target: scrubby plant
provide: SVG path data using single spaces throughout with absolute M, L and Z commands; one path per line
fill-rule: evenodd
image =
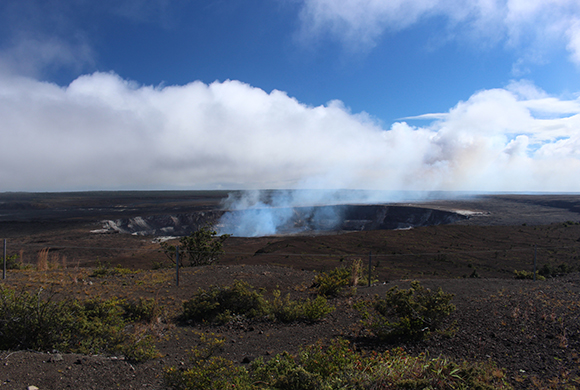
M 183 312 L 180 317 L 183 321 L 194 322 L 210 322 L 225 323 L 237 319 L 249 319 L 260 317 L 282 322 L 305 321 L 313 322 L 321 319 L 334 310 L 324 297 L 319 296 L 312 300 L 292 300 L 289 295 L 282 298 L 279 289 L 273 292 L 274 298 L 270 301 L 264 298 L 264 290 L 256 290 L 246 282 L 237 280 L 230 286 L 212 286 L 208 289 L 198 289 L 193 298 L 183 303 Z
M 151 266 L 153 271 L 154 270 L 160 270 L 170 268 L 173 266 L 171 264 L 167 262 L 157 261 L 152 261 Z
M 62 303 L 53 301 L 51 296 L 41 300 L 42 288 L 35 295 L 25 291 L 17 292 L 13 289 L 0 286 L 0 311 L 2 315 L 0 322 L 0 350 L 21 349 L 45 350 L 60 344 L 62 332 L 71 326 L 70 310 Z
M 138 322 L 155 323 L 163 314 L 163 307 L 159 305 L 157 301 L 152 298 L 146 299 L 141 297 L 136 300 L 123 302 L 122 307 L 124 311 L 124 317 L 131 322 Z
M 330 346 L 320 343 L 302 348 L 296 356 L 283 352 L 266 361 L 261 357 L 253 361 L 248 367 L 236 366 L 229 360 L 214 355 L 215 350 L 204 346 L 193 350 L 189 367 L 182 369 L 171 367 L 165 369 L 165 379 L 170 388 L 182 390 L 209 389 L 234 389 L 256 390 L 260 389 L 281 390 L 383 389 L 427 389 L 440 390 L 455 389 L 506 390 L 511 388 L 507 383 L 504 371 L 491 363 L 457 363 L 444 357 L 432 358 L 426 354 L 412 357 L 399 348 L 381 353 L 357 353 L 347 341 L 338 339 L 331 341 Z
M 55 349 L 65 352 L 90 353 L 123 353 L 128 359 L 139 361 L 155 358 L 158 354 L 151 337 L 143 332 L 130 332 L 128 326 L 134 322 L 125 312 L 125 301 L 114 297 L 106 300 L 92 299 L 84 301 L 72 300 L 55 301 L 54 296 L 44 297 L 42 288 L 35 295 L 25 291 L 19 292 L 8 288 L 0 287 L 0 311 L 4 314 L 0 323 L 0 349 L 10 350 L 28 349 L 45 351 Z
M 321 342 L 302 348 L 298 355 L 298 362 L 309 372 L 314 373 L 324 378 L 336 377 L 341 373 L 353 369 L 362 356 L 353 349 L 349 342 L 340 338 L 338 339 L 333 339 L 329 345 L 325 345 Z
M 365 273 L 362 260 L 359 258 L 352 260 L 350 267 L 344 266 L 338 267 L 327 272 L 322 272 L 316 275 L 314 281 L 313 286 L 318 294 L 327 297 L 333 297 L 345 295 L 347 287 L 351 287 L 349 292 L 353 295 L 356 291 L 356 285 L 369 285 L 369 277 L 368 272 Z M 371 283 L 375 283 L 379 280 L 371 277 Z
M 351 281 L 351 269 L 344 267 L 339 267 L 327 272 L 323 272 L 316 275 L 313 286 L 315 287 L 318 294 L 327 297 L 339 296 L 343 292 L 344 288 L 350 285 Z
M 23 269 L 24 267 L 21 261 L 18 260 L 18 257 L 15 253 L 14 255 L 8 256 L 6 258 L 6 269 Z M 3 263 L 4 261 L 3 257 L 0 257 L 0 267 L 3 267 Z
M 269 311 L 275 320 L 288 323 L 288 322 L 301 321 L 315 322 L 325 317 L 330 313 L 336 309 L 333 306 L 329 305 L 325 297 L 319 296 L 312 300 L 308 299 L 304 300 L 294 300 L 290 299 L 290 294 L 286 295 L 283 299 L 279 290 L 275 290 L 274 293 L 274 299 L 269 305 Z
M 203 321 L 224 323 L 229 321 L 236 317 L 252 318 L 267 315 L 268 313 L 268 306 L 262 292 L 256 290 L 246 282 L 237 280 L 230 286 L 212 286 L 208 290 L 200 289 L 196 292 L 193 298 L 183 303 L 183 312 L 180 318 L 186 321 L 199 322 Z
M 436 330 L 440 330 L 443 320 L 455 310 L 455 306 L 451 302 L 453 294 L 444 293 L 439 287 L 436 292 L 425 288 L 417 281 L 412 281 L 409 289 L 399 289 L 397 285 L 386 292 L 385 298 L 381 298 L 377 295 L 372 300 L 359 302 L 356 307 L 363 316 L 363 324 L 377 337 L 384 340 L 400 338 L 423 338 L 431 332 Z
M 254 381 L 258 385 L 251 388 L 258 389 L 277 389 L 292 390 L 296 389 L 313 390 L 320 389 L 323 383 L 323 379 L 319 374 L 309 371 L 299 363 L 295 357 L 285 352 L 284 352 L 265 362 L 261 357 L 253 361 L 250 368 L 250 376 Z
M 230 235 L 226 234 L 217 236 L 217 232 L 207 225 L 190 234 L 189 236 L 181 237 L 179 243 L 179 248 L 180 262 L 192 266 L 198 266 L 212 264 L 216 262 L 223 252 L 223 243 Z M 162 250 L 171 262 L 175 262 L 175 258 L 177 247 L 166 242 L 159 243 Z M 185 263 L 185 258 L 188 258 L 189 264 Z
M 533 280 L 534 278 L 534 272 L 524 270 L 518 271 L 519 270 L 514 270 L 514 278 L 517 279 L 522 279 Z M 536 280 L 540 280 L 541 281 L 545 280 L 545 277 L 537 273 L 536 274 Z
M 110 263 L 102 264 L 104 263 L 99 262 L 93 272 L 90 276 L 100 278 L 98 277 L 119 276 L 124 276 L 124 275 L 136 273 L 136 271 L 126 268 L 119 264 L 114 267 L 111 267 Z
M 548 264 L 544 264 L 542 268 L 538 272 L 539 275 L 546 277 L 552 277 L 560 275 L 564 275 L 573 272 L 577 271 L 577 267 L 571 266 L 565 263 L 562 263 L 557 266 L 552 266 Z
M 239 389 L 252 389 L 247 372 L 243 367 L 238 367 L 230 360 L 215 355 L 216 352 L 226 340 L 214 334 L 207 334 L 199 333 L 201 345 L 191 351 L 189 361 L 189 367 L 185 369 L 179 369 L 175 367 L 167 367 L 164 369 L 165 381 L 171 388 L 181 390 L 203 390 L 210 389 L 214 390 Z

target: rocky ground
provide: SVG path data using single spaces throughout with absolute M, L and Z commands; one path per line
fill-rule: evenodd
M 163 357 L 144 363 L 132 363 L 119 356 L 86 356 L 47 351 L 0 351 L 0 389 L 25 389 L 30 386 L 46 389 L 164 388 L 163 367 L 187 364 L 189 351 L 199 344 L 199 332 L 213 332 L 227 339 L 220 353 L 241 365 L 261 356 L 267 358 L 283 351 L 295 354 L 301 346 L 340 337 L 350 340 L 357 348 L 382 350 L 400 346 L 413 354 L 426 352 L 433 356 L 444 355 L 456 360 L 485 361 L 492 360 L 505 369 L 510 382 L 516 389 L 579 387 L 580 365 L 579 349 L 580 335 L 580 273 L 573 272 L 543 281 L 514 280 L 513 270 L 533 269 L 534 245 L 538 266 L 566 264 L 568 270 L 577 270 L 580 258 L 580 225 L 568 223 L 580 221 L 577 198 L 535 200 L 533 207 L 529 198 L 492 199 L 491 203 L 447 204 L 438 203 L 431 206 L 475 211 L 479 213 L 467 223 L 407 230 L 289 237 L 239 238 L 226 241 L 226 253 L 219 265 L 183 269 L 176 287 L 174 269 L 151 270 L 152 262 L 164 262 L 164 255 L 150 238 L 119 235 L 97 235 L 89 233 L 96 222 L 70 220 L 34 223 L 24 221 L 0 224 L 0 233 L 9 240 L 9 253 L 20 254 L 27 263 L 34 263 L 39 249 L 51 246 L 51 261 L 67 266 L 47 271 L 10 271 L 1 285 L 36 291 L 41 287 L 57 296 L 78 297 L 155 297 L 165 308 L 165 316 L 152 328 Z M 316 273 L 345 264 L 358 257 L 366 259 L 371 252 L 377 282 L 371 287 L 358 287 L 356 295 L 331 299 L 337 310 L 326 319 L 315 324 L 297 323 L 286 325 L 256 321 L 236 323 L 221 326 L 183 325 L 173 321 L 181 306 L 199 288 L 230 284 L 235 280 L 244 280 L 271 293 L 275 287 L 296 297 L 305 297 L 312 293 L 310 287 Z M 457 323 L 453 337 L 436 335 L 424 341 L 384 345 L 366 337 L 352 303 L 384 292 L 392 286 L 408 287 L 411 279 L 420 279 L 423 285 L 453 293 L 457 309 L 447 321 Z M 122 265 L 139 271 L 122 277 L 95 278 L 90 275 L 97 262 Z M 514 214 L 511 224 L 504 213 Z M 468 278 L 475 272 L 479 278 Z

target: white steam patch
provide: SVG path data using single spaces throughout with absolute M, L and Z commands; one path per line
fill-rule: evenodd
M 223 208 L 231 211 L 224 214 L 218 223 L 219 233 L 247 237 L 267 236 L 281 233 L 288 234 L 295 234 L 307 230 L 331 230 L 342 221 L 341 209 L 337 207 L 315 207 L 359 203 L 367 203 L 373 199 L 385 198 L 378 194 L 365 191 L 309 190 L 285 190 L 283 191 L 248 191 L 240 193 L 230 193 L 228 197 L 223 203 Z
M 317 107 L 305 105 L 281 91 L 266 92 L 238 81 L 215 82 L 209 85 L 199 82 L 178 86 L 154 87 L 136 85 L 110 72 L 81 76 L 66 87 L 22 77 L 0 77 L 0 125 L 3 149 L 0 155 L 0 182 L 2 191 L 36 191 L 102 189 L 208 189 L 216 188 L 243 189 L 328 189 L 510 191 L 580 191 L 580 99 L 564 100 L 547 94 L 526 81 L 513 83 L 506 88 L 480 91 L 446 112 L 426 116 L 434 121 L 422 127 L 414 127 L 402 121 L 384 129 L 365 114 L 353 114 L 339 100 Z
M 296 234 L 304 232 L 330 231 L 339 228 L 344 222 L 345 205 L 375 204 L 399 201 L 414 201 L 432 196 L 439 197 L 443 194 L 436 194 L 396 191 L 331 190 L 304 190 L 260 191 L 249 191 L 230 193 L 223 203 L 222 208 L 228 211 L 222 217 L 217 225 L 220 234 L 230 234 L 243 237 L 254 237 L 281 234 Z

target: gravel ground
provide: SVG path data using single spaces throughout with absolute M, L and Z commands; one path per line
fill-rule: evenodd
M 381 344 L 362 336 L 359 316 L 352 306 L 354 301 L 383 293 L 394 284 L 406 289 L 410 281 L 400 281 L 369 287 L 359 287 L 356 296 L 339 298 L 332 300 L 337 309 L 325 320 L 314 324 L 298 323 L 286 325 L 261 322 L 244 322 L 212 327 L 199 325 L 191 326 L 165 324 L 158 345 L 164 357 L 144 363 L 131 363 L 118 356 L 92 356 L 24 351 L 6 351 L 0 353 L 0 389 L 25 389 L 32 384 L 42 390 L 72 388 L 84 389 L 141 388 L 164 389 L 162 367 L 187 364 L 188 352 L 199 343 L 199 332 L 213 332 L 225 338 L 226 342 L 220 353 L 239 364 L 244 364 L 260 356 L 267 358 L 283 351 L 296 353 L 301 346 L 338 337 L 350 339 L 360 349 L 382 350 L 394 347 L 402 347 L 412 354 L 426 352 L 433 356 L 443 355 L 458 360 L 483 361 L 492 360 L 505 369 L 512 385 L 517 389 L 542 388 L 537 384 L 556 380 L 560 383 L 580 375 L 578 350 L 580 338 L 579 311 L 580 274 L 572 274 L 540 282 L 504 279 L 442 279 L 421 281 L 424 286 L 434 289 L 438 287 L 455 295 L 452 301 L 458 309 L 449 317 L 449 323 L 456 322 L 456 331 L 453 337 L 435 335 L 424 341 L 398 344 Z M 208 286 L 214 284 L 230 284 L 233 279 L 245 280 L 256 287 L 272 288 L 276 286 L 297 296 L 306 296 L 314 274 L 281 267 L 245 266 L 230 266 L 222 268 L 209 267 L 184 275 L 186 285 Z

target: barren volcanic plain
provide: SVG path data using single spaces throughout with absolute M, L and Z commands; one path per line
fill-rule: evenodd
M 14 255 L 31 269 L 9 270 L 1 285 L 34 292 L 42 288 L 58 297 L 154 297 L 165 307 L 165 315 L 156 326 L 157 345 L 163 357 L 143 363 L 133 364 L 119 357 L 57 354 L 53 351 L 0 351 L 0 389 L 24 389 L 32 385 L 45 389 L 165 388 L 162 371 L 165 366 L 187 364 L 188 352 L 200 341 L 196 331 L 214 331 L 227 339 L 220 353 L 240 365 L 259 356 L 267 358 L 283 351 L 295 354 L 302 346 L 343 336 L 360 349 L 383 350 L 399 346 L 414 354 L 423 352 L 458 360 L 493 361 L 504 370 L 513 388 L 576 388 L 580 374 L 580 195 L 485 195 L 387 205 L 394 207 L 443 211 L 459 215 L 452 223 L 391 230 L 357 230 L 306 231 L 301 234 L 227 238 L 219 264 L 181 270 L 179 287 L 173 269 L 152 269 L 167 260 L 154 236 L 118 232 L 110 226 L 134 226 L 136 221 L 188 218 L 191 228 L 216 219 L 227 191 L 162 191 L 156 192 L 0 193 L 0 239 L 6 238 L 8 256 Z M 270 293 L 277 288 L 298 297 L 309 297 L 315 274 L 349 264 L 356 258 L 371 262 L 375 284 L 358 288 L 355 296 L 334 298 L 330 301 L 338 309 L 323 321 L 312 324 L 245 323 L 216 326 L 178 324 L 173 320 L 183 304 L 199 289 L 215 285 L 229 285 L 235 280 L 243 280 Z M 415 278 L 424 285 L 455 294 L 453 301 L 457 308 L 447 321 L 456 321 L 457 331 L 452 338 L 435 335 L 427 340 L 394 344 L 372 343 L 360 335 L 360 318 L 352 306 L 355 300 L 383 293 L 393 286 L 407 287 Z M 514 271 L 533 271 L 535 258 L 538 269 L 560 270 L 544 281 L 514 279 Z M 136 272 L 126 275 L 97 278 L 90 275 L 96 266 L 122 266 Z M 40 252 L 47 250 L 52 269 L 40 271 L 34 270 Z

